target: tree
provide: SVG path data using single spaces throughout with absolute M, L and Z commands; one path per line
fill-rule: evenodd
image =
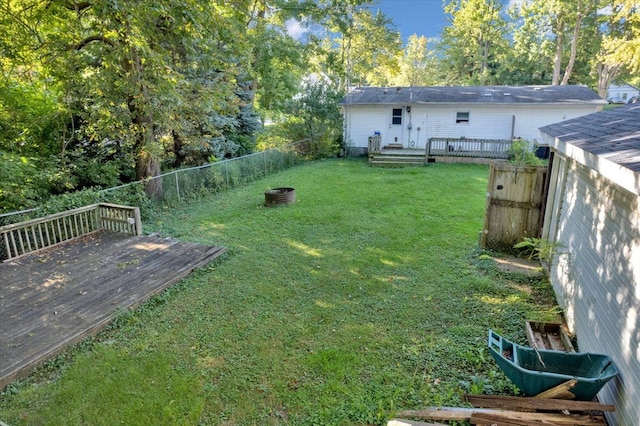
M 568 84 L 572 74 L 575 65 L 578 48 L 578 44 L 580 40 L 580 32 L 584 19 L 590 14 L 595 12 L 598 4 L 597 0 L 575 0 L 575 13 L 573 16 L 572 29 L 572 33 L 570 45 L 570 55 L 562 80 L 559 84 L 564 85 Z
M 391 79 L 392 85 L 405 86 L 424 86 L 435 85 L 439 83 L 438 67 L 438 59 L 434 48 L 429 48 L 429 43 L 436 43 L 423 36 L 419 37 L 415 34 L 409 37 L 409 38 L 399 62 L 399 71 L 398 75 Z
M 34 51 L 32 55 L 14 55 L 10 63 L 35 69 L 31 76 L 40 81 L 53 81 L 58 105 L 66 110 L 67 134 L 60 145 L 63 161 L 69 148 L 111 146 L 117 141 L 119 158 L 131 160 L 136 180 L 158 175 L 167 145 L 161 142 L 172 138 L 174 155 L 179 160 L 184 148 L 195 140 L 219 132 L 217 126 L 220 116 L 235 117 L 235 131 L 243 126 L 239 122 L 248 115 L 239 113 L 247 101 L 237 91 L 240 66 L 248 55 L 245 29 L 239 19 L 239 9 L 222 1 L 168 0 L 157 2 L 137 0 L 124 3 L 101 0 L 79 2 L 62 0 L 46 2 L 33 1 L 3 2 L 4 19 L 15 32 L 24 35 L 15 40 L 3 39 L 3 43 L 15 52 Z M 157 195 L 160 188 L 148 186 L 149 195 Z M 85 153 L 98 151 L 83 149 Z
M 339 101 L 342 97 L 342 93 L 338 91 L 330 82 L 316 79 L 305 80 L 302 91 L 288 103 L 288 119 L 285 123 L 284 128 L 290 139 L 297 140 L 310 138 L 316 150 L 315 155 L 321 157 L 336 153 L 341 141 L 342 131 L 342 113 L 339 106 Z
M 500 0 L 452 0 L 445 6 L 445 10 L 450 16 L 449 20 L 450 24 L 443 31 L 441 45 L 444 66 L 448 75 L 448 83 L 463 84 L 499 84 L 498 77 L 501 65 L 501 59 L 508 44 L 506 37 L 507 23 L 501 15 L 503 5 Z
M 388 84 L 389 77 L 397 73 L 398 69 L 397 59 L 401 51 L 401 42 L 399 33 L 390 29 L 391 22 L 379 10 L 374 16 L 368 9 L 362 9 L 355 12 L 353 16 L 353 23 L 347 35 L 338 41 L 348 45 L 348 57 L 347 77 L 350 85 L 365 85 L 384 86 Z
M 391 29 L 391 21 L 380 12 L 373 14 L 364 5 L 370 4 L 371 0 L 320 0 L 314 3 L 309 10 L 310 22 L 320 23 L 326 29 L 323 37 L 311 36 L 312 57 L 310 63 L 316 73 L 330 79 L 339 92 L 344 92 L 349 86 L 371 84 L 382 85 L 386 84 L 389 76 L 397 73 L 397 58 L 401 48 L 401 41 L 398 32 Z
M 504 62 L 504 70 L 502 80 L 504 84 L 526 85 L 535 84 L 549 84 L 552 76 L 551 68 L 553 47 L 547 31 L 539 21 L 534 4 L 525 2 L 512 7 L 508 12 L 510 19 L 510 26 L 512 37 L 512 47 L 507 51 Z
M 631 74 L 640 72 L 640 15 L 637 1 L 631 0 L 608 0 L 608 13 L 602 14 L 603 20 L 598 27 L 602 34 L 600 49 L 595 62 L 595 67 L 598 78 L 597 86 L 599 95 L 604 97 L 608 91 L 611 83 L 615 78 L 624 73 Z

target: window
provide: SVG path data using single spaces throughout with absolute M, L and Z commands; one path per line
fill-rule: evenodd
M 402 108 L 397 108 L 399 109 L 394 108 L 392 111 L 392 124 L 397 125 L 401 125 L 402 123 Z
M 469 123 L 470 113 L 468 112 L 457 112 L 456 117 L 456 123 Z

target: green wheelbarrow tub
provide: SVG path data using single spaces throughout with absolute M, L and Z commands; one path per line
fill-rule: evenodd
M 610 380 L 618 375 L 618 371 L 611 359 L 606 355 L 584 352 L 571 353 L 549 350 L 536 350 L 516 344 L 489 330 L 489 338 L 488 342 L 491 355 L 505 375 L 527 396 L 533 396 L 566 382 L 570 380 L 577 380 L 577 385 L 570 390 L 575 396 L 577 400 L 588 401 L 592 400 L 604 385 Z

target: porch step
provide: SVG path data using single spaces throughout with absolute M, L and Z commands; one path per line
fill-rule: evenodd
M 400 143 L 391 143 L 382 147 L 384 148 L 382 149 L 403 149 L 404 147 L 404 145 Z
M 412 156 L 390 155 L 375 155 L 369 158 L 369 162 L 371 166 L 386 167 L 384 166 L 391 167 L 416 166 L 424 166 L 427 162 L 425 156 Z

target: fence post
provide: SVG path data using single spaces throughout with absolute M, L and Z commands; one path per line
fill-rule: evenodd
M 225 164 L 225 179 L 227 187 L 228 188 L 229 188 L 229 184 L 228 167 L 228 160 L 223 160 L 225 161 L 224 166 Z
M 264 171 L 264 176 L 266 177 L 268 173 L 267 159 L 266 155 L 266 151 L 263 151 L 263 155 Z
M 136 236 L 141 236 L 142 234 L 142 226 L 140 208 L 135 206 L 134 211 L 134 215 L 135 229 L 134 231 Z
M 178 202 L 181 202 L 180 192 L 179 185 L 178 173 L 176 170 L 174 173 L 176 185 L 177 197 Z

